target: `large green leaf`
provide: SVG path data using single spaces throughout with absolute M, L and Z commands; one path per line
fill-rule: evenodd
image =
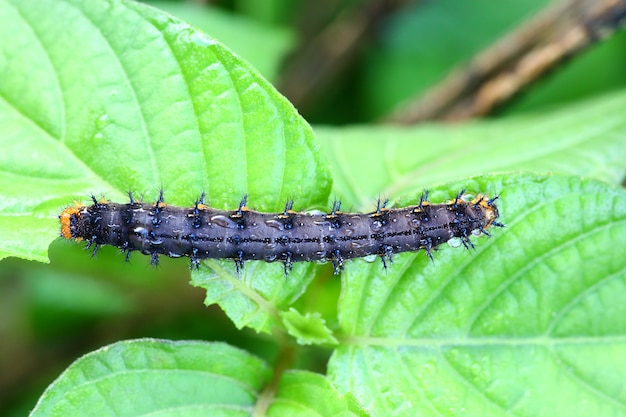
M 301 209 L 326 203 L 329 179 L 309 127 L 288 102 L 252 68 L 218 42 L 173 17 L 134 2 L 111 0 L 92 2 L 66 0 L 0 1 L 0 40 L 0 141 L 3 151 L 0 157 L 0 228 L 3 238 L 0 255 L 46 260 L 46 247 L 59 232 L 55 216 L 74 199 L 84 200 L 90 193 L 104 193 L 109 199 L 126 199 L 123 195 L 129 189 L 152 200 L 162 186 L 169 203 L 190 205 L 203 190 L 214 207 L 235 207 L 245 192 L 252 206 L 264 209 L 279 210 L 292 197 Z
M 626 377 L 626 311 L 623 300 L 626 290 L 626 191 L 594 181 L 560 176 L 504 175 L 467 180 L 435 189 L 435 196 L 448 195 L 461 188 L 501 193 L 499 205 L 506 229 L 494 230 L 492 238 L 476 238 L 476 250 L 468 251 L 446 248 L 437 253 L 432 263 L 421 253 L 400 255 L 384 275 L 377 264 L 352 266 L 345 273 L 339 308 L 340 325 L 344 334 L 335 336 L 341 341 L 329 364 L 329 374 L 341 391 L 352 392 L 375 415 L 547 415 L 623 415 L 626 411 L 626 397 L 621 388 Z
M 0 55 L 0 141 L 3 151 L 0 157 L 0 257 L 13 256 L 45 261 L 48 245 L 58 234 L 58 213 L 75 199 L 83 201 L 92 193 L 123 202 L 129 189 L 149 200 L 157 197 L 159 188 L 164 188 L 166 201 L 178 205 L 191 205 L 201 192 L 206 192 L 208 203 L 217 208 L 235 208 L 246 192 L 251 207 L 264 210 L 282 210 L 286 201 L 294 198 L 297 209 L 324 207 L 330 188 L 329 174 L 309 126 L 297 113 L 293 106 L 251 67 L 214 39 L 165 13 L 137 3 L 119 0 L 88 2 L 76 0 L 1 1 Z M 309 276 L 310 265 L 295 268 L 288 286 L 275 279 L 279 265 L 253 265 L 239 277 L 228 263 L 210 263 L 216 275 L 204 270 L 193 274 L 195 283 L 211 287 L 208 302 L 219 302 L 236 323 L 268 331 L 276 314 L 258 308 L 256 303 L 264 297 L 277 305 L 288 305 L 305 289 L 302 276 Z M 220 288 L 231 287 L 233 283 L 246 285 L 248 293 L 237 292 L 233 304 L 228 294 L 215 294 Z M 251 309 L 261 314 L 246 318 Z
M 30 415 L 34 417 L 53 416 L 115 417 L 145 415 L 164 416 L 246 416 L 250 415 L 287 416 L 300 415 L 367 416 L 351 396 L 340 396 L 323 376 L 307 372 L 290 372 L 284 375 L 277 387 L 271 386 L 271 369 L 261 360 L 247 353 L 221 343 L 191 342 L 174 342 L 162 340 L 144 339 L 116 343 L 86 355 L 75 362 L 47 389 Z
M 196 342 L 173 342 L 147 339 L 116 343 L 82 357 L 69 367 L 46 391 L 30 416 L 132 416 L 149 414 L 163 416 L 194 416 L 199 415 L 242 416 L 250 414 L 261 389 L 271 376 L 271 371 L 263 362 L 244 352 L 223 344 Z

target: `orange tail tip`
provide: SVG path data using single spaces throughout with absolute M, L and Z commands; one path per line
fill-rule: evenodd
M 64 238 L 69 239 L 73 238 L 71 231 L 71 221 L 72 217 L 78 214 L 84 207 L 81 203 L 75 201 L 75 205 L 67 208 L 62 211 L 59 218 L 61 225 L 61 234 Z

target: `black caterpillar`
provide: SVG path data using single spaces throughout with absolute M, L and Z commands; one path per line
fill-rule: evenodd
M 190 258 L 192 268 L 198 268 L 200 260 L 209 258 L 234 260 L 238 273 L 246 260 L 282 261 L 287 275 L 296 261 L 332 261 L 336 275 L 343 269 L 345 259 L 363 257 L 374 254 L 380 256 L 385 269 L 395 253 L 424 249 L 431 259 L 433 249 L 453 238 L 459 239 L 466 248 L 473 247 L 470 235 L 490 234 L 485 230 L 491 226 L 504 227 L 495 220 L 500 216 L 494 201 L 499 197 L 490 198 L 481 194 L 470 200 L 463 190 L 452 200 L 443 204 L 432 204 L 427 201 L 428 193 L 423 193 L 418 205 L 395 209 L 386 208 L 387 202 L 378 201 L 376 211 L 369 213 L 345 213 L 340 211 L 340 202 L 335 202 L 329 214 L 298 213 L 292 210 L 294 201 L 288 201 L 282 213 L 263 213 L 248 209 L 245 195 L 236 211 L 215 210 L 204 204 L 204 193 L 190 209 L 165 205 L 162 190 L 155 204 L 135 201 L 129 191 L 130 202 L 126 204 L 112 203 L 92 197 L 93 203 L 90 207 L 79 204 L 65 209 L 60 215 L 61 235 L 66 239 L 85 240 L 88 248 L 93 247 L 94 255 L 101 244 L 108 244 L 121 248 L 128 260 L 133 250 L 152 256 L 151 263 L 157 266 L 160 253 L 174 258 L 185 256 Z

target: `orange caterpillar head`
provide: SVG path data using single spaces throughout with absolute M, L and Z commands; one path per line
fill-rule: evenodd
M 81 212 L 85 210 L 85 206 L 78 202 L 75 202 L 75 205 L 67 208 L 63 210 L 59 216 L 59 220 L 61 224 L 61 236 L 67 239 L 72 239 L 81 240 L 83 239 L 79 237 L 75 237 L 73 233 L 73 224 L 80 215 Z

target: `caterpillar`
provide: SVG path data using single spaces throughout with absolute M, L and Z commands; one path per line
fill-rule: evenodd
M 386 269 L 395 253 L 422 250 L 433 260 L 432 252 L 441 244 L 455 238 L 466 248 L 474 248 L 469 236 L 482 234 L 490 236 L 486 229 L 505 226 L 498 222 L 499 213 L 495 203 L 498 196 L 490 199 L 487 195 L 479 194 L 473 198 L 462 190 L 453 200 L 440 204 L 428 202 L 428 192 L 423 193 L 417 205 L 400 208 L 387 208 L 388 202 L 379 200 L 375 211 L 368 213 L 350 213 L 340 211 L 340 202 L 334 202 L 330 213 L 301 213 L 293 210 L 294 201 L 288 201 L 282 213 L 263 213 L 247 208 L 247 196 L 243 197 L 237 209 L 230 211 L 214 209 L 205 204 L 205 194 L 201 195 L 190 208 L 165 205 L 162 189 L 157 200 L 154 204 L 135 200 L 129 191 L 129 202 L 125 204 L 112 203 L 92 196 L 92 205 L 86 206 L 78 203 L 63 210 L 59 217 L 62 238 L 87 242 L 87 249 L 92 248 L 94 256 L 100 245 L 113 245 L 125 252 L 127 262 L 133 250 L 151 256 L 151 264 L 158 265 L 159 254 L 175 258 L 186 256 L 190 258 L 191 268 L 198 268 L 201 260 L 209 258 L 234 260 L 238 273 L 246 260 L 279 261 L 283 263 L 285 276 L 291 271 L 294 262 L 309 261 L 332 262 L 335 274 L 340 274 L 346 259 L 378 255 Z

